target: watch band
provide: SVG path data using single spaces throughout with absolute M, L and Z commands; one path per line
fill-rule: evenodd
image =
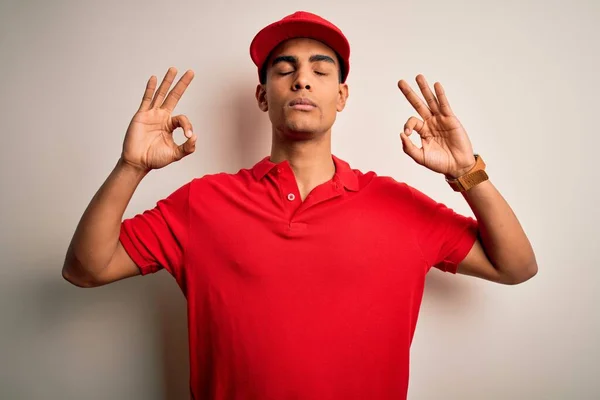
M 489 179 L 489 178 L 485 170 L 486 165 L 480 155 L 475 154 L 476 163 L 474 167 L 465 174 L 459 177 L 454 179 L 450 179 L 446 177 L 446 182 L 451 186 L 454 191 L 459 192 L 463 192 L 468 190 L 480 183 L 485 181 Z

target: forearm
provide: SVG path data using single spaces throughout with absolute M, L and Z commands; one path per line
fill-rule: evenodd
M 537 265 L 532 247 L 516 216 L 509 205 L 492 183 L 488 180 L 463 193 L 464 197 L 470 206 L 478 222 L 481 242 L 487 256 L 496 269 L 505 275 L 515 277 L 529 277 L 537 273 Z
M 82 216 L 69 246 L 62 272 L 74 276 L 93 276 L 108 265 L 117 247 L 122 219 L 127 206 L 136 188 L 146 174 L 126 164 L 120 159 L 109 176 L 94 196 Z

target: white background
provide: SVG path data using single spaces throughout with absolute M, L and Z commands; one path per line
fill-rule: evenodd
M 270 122 L 253 100 L 258 76 L 247 51 L 252 37 L 264 26 L 300 9 L 317 13 L 339 25 L 351 42 L 350 98 L 346 110 L 339 115 L 333 131 L 333 153 L 364 171 L 372 170 L 405 181 L 463 214 L 472 215 L 462 196 L 451 191 L 441 176 L 419 166 L 403 153 L 398 135 L 408 117 L 416 114 L 395 85 L 404 77 L 417 89 L 414 79 L 418 73 L 443 84 L 454 110 L 469 134 L 476 151 L 484 157 L 492 180 L 516 212 L 535 249 L 539 266 L 538 276 L 519 286 L 502 286 L 474 278 L 431 271 L 412 349 L 409 399 L 600 399 L 600 381 L 597 374 L 600 346 L 598 226 L 598 141 L 600 2 L 592 1 L 421 1 L 324 2 L 166 1 L 161 2 L 5 1 L 0 2 L 0 336 L 0 399 L 183 399 L 188 397 L 188 358 L 185 301 L 174 280 L 164 271 L 94 289 L 79 289 L 62 280 L 61 269 L 66 249 L 81 214 L 117 161 L 127 125 L 139 105 L 147 79 L 153 74 L 162 79 L 169 66 L 196 71 L 196 77 L 174 112 L 187 114 L 199 135 L 196 153 L 179 163 L 151 173 L 141 184 L 127 210 L 126 218 L 147 209 L 192 178 L 220 171 L 233 172 L 250 166 L 270 152 Z

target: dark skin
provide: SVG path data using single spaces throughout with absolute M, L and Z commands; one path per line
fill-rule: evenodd
M 348 93 L 348 86 L 339 82 L 339 67 L 335 53 L 330 48 L 319 42 L 309 39 L 293 39 L 282 43 L 272 52 L 267 64 L 267 83 L 258 85 L 256 95 L 259 107 L 263 111 L 268 112 L 273 128 L 278 134 L 293 135 L 301 139 L 311 138 L 311 135 L 321 135 L 329 132 L 336 118 L 336 114 L 344 109 Z M 299 97 L 309 98 L 317 107 L 309 112 L 298 112 L 289 106 L 289 101 Z
M 465 259 L 458 265 L 458 273 L 477 277 L 503 284 L 516 284 L 524 282 L 537 274 L 538 267 L 533 249 L 516 216 L 509 205 L 492 183 L 490 179 L 462 193 L 472 210 L 479 224 L 479 237 Z M 404 127 L 401 137 L 404 152 L 420 165 L 451 178 L 455 178 L 467 173 L 475 164 L 471 142 L 466 131 L 454 113 L 442 85 L 438 81 L 434 85 L 435 94 L 423 75 L 417 75 L 416 81 L 426 102 L 423 102 L 406 81 L 400 80 L 397 85 L 421 118 L 410 117 Z M 415 145 L 409 138 L 413 131 L 417 132 L 421 141 L 421 148 Z
M 172 115 L 174 109 L 194 77 L 193 71 L 187 71 L 170 91 L 178 70 L 170 68 L 157 90 L 157 80 L 153 75 L 147 83 L 140 107 L 134 116 L 126 133 L 121 156 L 112 172 L 91 201 L 81 219 L 68 249 L 63 268 L 63 277 L 76 286 L 96 287 L 141 273 L 119 242 L 119 230 L 124 212 L 137 186 L 151 170 L 162 168 L 194 152 L 197 137 L 186 115 Z M 348 85 L 339 81 L 339 67 L 334 51 L 322 43 L 309 39 L 294 39 L 282 43 L 272 54 L 271 64 L 267 70 L 267 82 L 257 86 L 256 97 L 259 108 L 268 113 L 272 124 L 272 143 L 271 160 L 276 163 L 287 159 L 293 169 L 303 201 L 313 188 L 330 180 L 336 171 L 331 156 L 331 129 L 337 114 L 344 109 L 348 96 Z M 505 284 L 516 284 L 526 281 L 537 273 L 537 264 L 530 244 L 511 208 L 489 180 L 463 193 L 479 223 L 479 238 L 458 268 L 459 273 Z M 404 152 L 419 164 L 435 172 L 449 176 L 458 176 L 471 168 L 473 163 L 471 143 L 464 129 L 452 111 L 441 84 L 435 83 L 435 95 L 420 74 L 416 80 L 427 103 L 422 102 L 405 81 L 397 83 L 420 117 L 410 117 L 401 136 Z M 182 127 L 187 140 L 178 146 L 173 139 L 173 130 Z M 414 131 L 420 135 L 422 147 L 417 147 L 407 137 Z M 292 100 L 309 99 L 314 105 L 293 105 Z
M 157 77 L 151 76 L 147 82 L 140 105 L 133 117 L 125 134 L 121 156 L 111 173 L 93 197 L 81 218 L 67 251 L 62 271 L 63 277 L 74 285 L 87 288 L 100 286 L 129 277 L 140 275 L 140 270 L 124 249 L 119 239 L 119 232 L 125 210 L 135 190 L 144 177 L 152 170 L 162 168 L 185 157 L 194 152 L 197 138 L 190 121 L 185 115 L 172 115 L 176 106 L 194 77 L 194 71 L 187 70 L 170 91 L 178 71 L 175 67 L 170 67 L 157 89 Z M 186 138 L 185 142 L 178 145 L 174 140 L 172 131 L 181 127 Z
M 292 166 L 303 200 L 314 187 L 331 179 L 336 171 L 331 160 L 331 129 L 335 119 L 335 113 L 343 111 L 348 95 L 348 84 L 339 84 L 339 76 L 334 62 L 314 62 L 314 55 L 329 55 L 334 60 L 335 52 L 322 43 L 309 39 L 293 39 L 283 43 L 272 53 L 267 70 L 267 83 L 257 86 L 256 97 L 260 110 L 268 112 L 273 128 L 272 161 L 277 162 L 288 160 Z M 530 243 L 513 211 L 489 179 L 463 194 L 479 222 L 479 236 L 466 258 L 458 265 L 458 273 L 477 277 L 502 284 L 517 284 L 528 280 L 537 273 L 537 263 Z M 441 83 L 435 83 L 433 92 L 423 75 L 418 75 L 416 81 L 426 102 L 423 102 L 406 81 L 400 80 L 397 85 L 421 118 L 409 117 L 400 136 L 404 152 L 420 165 L 451 178 L 461 176 L 470 170 L 475 163 L 471 142 L 463 126 L 454 114 Z M 309 111 L 290 110 L 289 101 L 300 96 L 308 97 L 316 103 L 317 108 Z M 408 137 L 416 131 L 421 140 L 422 147 L 416 146 Z M 272 63 L 279 58 L 284 61 Z
M 280 44 L 272 53 L 267 63 L 267 82 L 257 86 L 256 97 L 259 108 L 268 114 L 272 124 L 272 137 L 271 160 L 277 162 L 288 160 L 295 174 L 302 200 L 317 186 L 328 181 L 334 176 L 335 170 L 331 156 L 331 129 L 338 113 L 344 109 L 348 95 L 348 85 L 339 81 L 339 66 L 335 52 L 323 43 L 310 39 L 301 38 L 289 40 Z M 295 109 L 290 103 L 297 98 L 309 99 L 315 105 L 310 109 Z

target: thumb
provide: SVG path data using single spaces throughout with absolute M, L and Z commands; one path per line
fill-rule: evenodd
M 178 161 L 184 157 L 194 152 L 197 138 L 197 135 L 193 134 L 189 137 L 186 141 L 180 145 L 176 147 L 175 156 L 175 160 Z

